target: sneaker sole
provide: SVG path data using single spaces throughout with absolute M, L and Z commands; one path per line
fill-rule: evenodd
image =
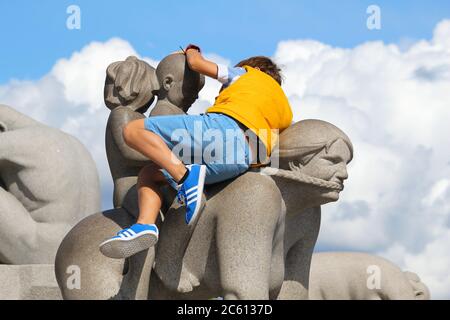
M 203 164 L 200 168 L 199 178 L 199 182 L 201 182 L 198 188 L 197 197 L 200 197 L 200 201 L 197 204 L 193 214 L 189 222 L 188 221 L 188 226 L 192 226 L 196 220 L 198 214 L 200 210 L 203 197 L 203 194 L 204 184 L 206 173 L 206 168 Z
M 124 259 L 134 255 L 142 251 L 146 250 L 155 245 L 158 240 L 158 236 L 154 233 L 145 233 L 147 234 L 140 235 L 135 238 L 127 240 L 128 239 L 111 239 L 104 242 L 100 245 L 100 250 L 102 254 L 110 258 L 117 259 Z

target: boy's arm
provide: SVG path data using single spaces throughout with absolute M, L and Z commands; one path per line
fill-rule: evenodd
M 188 64 L 191 70 L 210 77 L 216 79 L 217 79 L 218 75 L 218 65 L 215 63 L 206 59 L 201 55 L 200 51 L 193 46 L 189 46 L 185 51 L 186 56 Z

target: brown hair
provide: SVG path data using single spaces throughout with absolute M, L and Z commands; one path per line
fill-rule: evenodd
M 264 56 L 256 56 L 243 60 L 236 65 L 236 67 L 242 67 L 246 65 L 254 68 L 258 68 L 263 72 L 269 75 L 281 85 L 282 81 L 281 69 L 269 58 Z

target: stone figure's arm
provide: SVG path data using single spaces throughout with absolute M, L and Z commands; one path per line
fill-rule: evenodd
M 295 215 L 290 215 L 286 222 L 285 244 L 287 252 L 285 260 L 285 272 L 284 281 L 278 299 L 308 299 L 309 282 L 311 262 L 314 249 L 318 236 L 320 228 L 321 214 L 321 207 L 315 207 L 304 211 Z
M 271 264 L 274 232 L 281 210 L 281 199 L 278 189 L 267 179 L 260 179 L 254 184 L 257 186 L 245 185 L 246 189 L 238 188 L 226 199 L 227 203 L 233 203 L 232 209 L 225 206 L 217 218 L 217 252 L 220 263 L 220 276 L 223 288 L 223 297 L 228 300 L 243 299 L 265 300 L 269 299 L 269 283 Z
M 61 239 L 70 227 L 56 223 L 52 224 L 48 223 L 39 223 L 33 220 L 30 214 L 14 196 L 2 188 L 0 188 L 0 263 L 12 264 L 47 263 L 54 259 L 54 254 L 57 250 L 58 242 L 56 239 Z
M 132 120 L 127 112 L 124 107 L 124 109 L 117 109 L 112 112 L 108 121 L 108 128 L 111 132 L 112 138 L 123 157 L 125 157 L 127 160 L 141 162 L 148 162 L 149 159 L 137 151 L 129 147 L 125 142 L 123 136 L 123 129 L 126 124 Z
M 304 300 L 308 299 L 309 279 L 309 273 L 312 255 L 314 247 L 310 248 L 305 247 L 305 243 L 300 240 L 289 250 L 285 263 L 285 279 L 278 297 L 281 300 Z
M 49 223 L 41 222 L 37 222 L 31 217 L 30 213 L 19 200 L 6 189 L 6 183 L 9 175 L 14 174 L 15 167 L 22 168 L 29 168 L 36 165 L 36 155 L 43 151 L 43 143 L 48 147 L 47 141 L 40 138 L 40 131 L 45 129 L 36 126 L 9 131 L 0 133 L 0 178 L 4 187 L 0 187 L 0 263 L 22 264 L 27 263 L 46 263 L 53 260 L 58 244 L 57 239 L 61 239 L 68 230 L 69 226 L 59 222 Z
M 14 144 L 13 140 L 16 135 L 12 135 L 11 132 L 0 132 L 0 161 L 3 160 L 7 160 L 10 155 L 16 148 Z M 0 162 L 0 169 L 1 167 L 2 166 Z

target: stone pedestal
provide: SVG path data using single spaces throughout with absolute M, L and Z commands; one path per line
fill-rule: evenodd
M 0 300 L 60 300 L 62 299 L 60 291 L 55 278 L 54 265 L 0 265 Z

